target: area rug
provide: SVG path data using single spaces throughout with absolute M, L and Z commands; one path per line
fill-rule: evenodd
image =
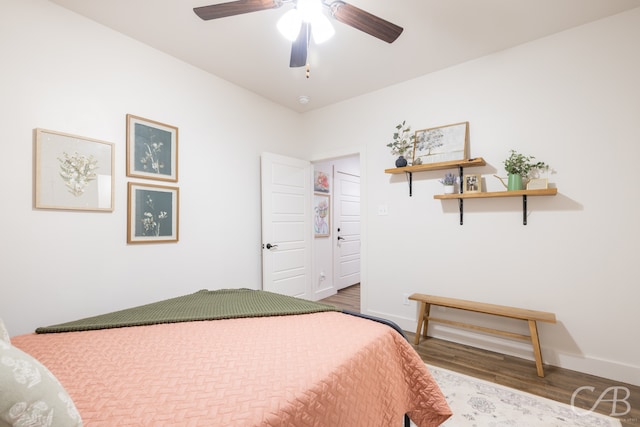
M 595 413 L 587 413 L 583 410 L 578 410 L 574 412 L 570 405 L 565 404 L 507 387 L 440 368 L 428 365 L 429 368 L 440 387 L 453 412 L 453 416 L 441 426 L 448 427 L 499 427 L 504 426 L 527 427 L 564 427 L 568 426 L 583 427 L 621 427 L 620 421 L 614 418 Z

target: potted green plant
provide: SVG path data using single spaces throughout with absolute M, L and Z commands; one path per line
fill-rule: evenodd
M 508 183 L 506 186 L 501 178 L 501 181 L 508 191 L 521 190 L 523 189 L 523 179 L 528 179 L 529 175 L 533 170 L 540 169 L 547 169 L 549 166 L 545 163 L 541 161 L 534 161 L 536 157 L 521 154 L 514 150 L 510 150 L 510 155 L 503 163 L 506 171 L 508 174 Z
M 447 194 L 453 194 L 455 191 L 455 187 L 454 187 L 457 180 L 457 177 L 451 173 L 446 173 L 444 177 L 438 181 L 444 186 L 444 193 Z
M 396 129 L 394 133 L 392 142 L 388 143 L 387 147 L 391 148 L 391 154 L 398 156 L 396 163 L 396 167 L 402 167 L 407 166 L 408 162 L 405 156 L 414 149 L 415 134 L 411 134 L 411 127 L 407 125 L 405 120 L 394 128 Z

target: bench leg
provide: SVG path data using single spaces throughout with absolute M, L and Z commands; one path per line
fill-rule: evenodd
M 418 345 L 420 340 L 421 332 L 424 320 L 426 305 L 424 302 L 420 302 L 420 309 L 418 318 L 417 327 L 414 340 L 414 345 Z
M 428 324 L 428 320 L 430 309 L 430 304 L 422 302 L 420 304 L 420 312 L 418 318 L 418 323 L 414 340 L 414 345 L 418 345 L 420 341 L 420 335 L 427 337 Z
M 538 377 L 544 377 L 544 373 L 543 368 L 541 351 L 538 334 L 536 320 L 530 320 L 528 321 L 530 333 L 534 354 L 536 364 L 537 372 Z
M 423 319 L 423 325 L 422 336 L 427 339 L 428 333 L 428 324 L 430 313 L 431 304 L 427 303 L 425 303 L 425 311 Z

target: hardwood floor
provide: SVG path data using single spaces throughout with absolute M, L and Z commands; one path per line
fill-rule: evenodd
M 320 302 L 334 305 L 343 309 L 351 310 L 360 313 L 360 284 L 357 284 L 338 291 L 338 293 L 332 296 L 320 301 Z
M 567 404 L 571 403 L 575 391 L 581 387 L 593 387 L 593 389 L 584 388 L 576 394 L 574 401 L 576 407 L 586 411 L 595 406 L 594 411 L 611 416 L 620 420 L 623 427 L 640 427 L 640 387 L 553 366 L 545 365 L 545 378 L 537 377 L 534 361 L 519 358 L 433 338 L 421 339 L 419 346 L 412 345 L 426 363 L 524 391 Z M 337 294 L 321 301 L 341 308 L 360 312 L 360 284 L 339 291 Z M 404 331 L 411 344 L 416 334 Z

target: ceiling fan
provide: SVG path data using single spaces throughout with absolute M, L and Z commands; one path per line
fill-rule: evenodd
M 330 11 L 330 15 L 336 20 L 388 43 L 394 42 L 402 34 L 403 28 L 340 0 L 333 1 L 321 0 L 314 0 Z M 224 3 L 193 8 L 196 15 L 205 20 L 211 20 L 253 12 L 278 8 L 287 3 L 291 3 L 298 9 L 304 4 L 311 0 L 237 0 Z M 307 53 L 312 30 L 312 23 L 306 20 L 302 20 L 299 25 L 299 29 L 293 41 L 290 62 L 290 67 L 301 67 L 307 65 Z

